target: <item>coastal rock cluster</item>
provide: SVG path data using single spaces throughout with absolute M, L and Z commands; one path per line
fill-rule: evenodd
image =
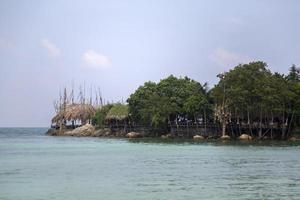
M 111 135 L 111 131 L 108 129 L 104 129 L 96 130 L 94 126 L 90 124 L 87 124 L 80 127 L 76 128 L 72 130 L 66 129 L 56 129 L 50 128 L 47 132 L 46 134 L 48 135 L 55 136 L 68 136 L 85 137 L 94 137 L 107 136 Z
M 142 134 L 133 132 L 129 133 L 126 134 L 126 132 L 121 130 L 116 131 L 112 131 L 108 128 L 99 129 L 95 129 L 95 127 L 94 126 L 90 124 L 87 124 L 80 127 L 76 128 L 72 130 L 68 129 L 56 129 L 50 128 L 47 132 L 46 134 L 48 135 L 55 136 L 66 136 L 85 137 L 121 137 L 136 138 L 144 136 Z
M 47 131 L 46 135 L 57 136 L 65 136 L 86 137 L 116 137 L 125 138 L 123 137 L 130 138 L 141 138 L 147 136 L 147 134 L 140 132 L 131 132 L 127 133 L 126 131 L 122 130 L 112 131 L 112 130 L 108 128 L 96 129 L 94 125 L 88 124 L 86 124 L 80 127 L 79 127 L 72 130 L 68 129 L 57 129 L 51 128 Z M 232 138 L 228 135 L 225 135 L 221 137 L 209 137 L 207 138 L 197 134 L 192 137 L 194 141 L 200 141 L 208 139 L 214 139 L 229 140 Z M 236 139 L 244 141 L 250 141 L 254 139 L 254 138 L 247 134 L 242 134 Z M 163 139 L 171 139 L 175 138 L 174 135 L 170 134 L 165 134 L 161 135 L 162 140 Z M 292 137 L 288 139 L 290 140 L 288 141 L 300 141 L 300 137 Z

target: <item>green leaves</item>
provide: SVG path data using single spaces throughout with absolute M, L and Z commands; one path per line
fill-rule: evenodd
M 165 126 L 170 120 L 174 120 L 178 114 L 184 116 L 188 113 L 192 113 L 195 114 L 201 111 L 208 103 L 207 95 L 205 93 L 205 89 L 201 85 L 201 84 L 187 77 L 181 78 L 177 78 L 172 75 L 162 80 L 157 84 L 151 82 L 147 82 L 142 86 L 137 89 L 130 97 L 127 101 L 129 105 L 129 111 L 133 119 L 138 123 L 146 124 L 154 126 Z
M 110 104 L 108 104 L 104 106 L 97 110 L 95 115 L 92 119 L 93 124 L 95 124 L 99 126 L 99 127 L 103 127 L 105 124 L 106 116 L 109 111 L 112 107 L 114 105 Z
M 247 64 L 240 64 L 228 72 L 218 75 L 220 79 L 219 83 L 209 91 L 207 89 L 207 84 L 202 85 L 198 82 L 187 77 L 182 78 L 178 78 L 172 75 L 162 80 L 158 83 L 148 82 L 141 86 L 131 95 L 127 101 L 129 105 L 129 113 L 134 122 L 146 125 L 151 125 L 157 127 L 161 127 L 166 126 L 168 122 L 173 121 L 179 117 L 186 120 L 191 118 L 203 115 L 208 118 L 212 119 L 212 108 L 222 107 L 226 110 L 225 114 L 238 121 L 247 118 L 248 122 L 262 121 L 263 115 L 266 124 L 272 118 L 283 121 L 288 118 L 290 113 L 295 112 L 300 115 L 300 69 L 295 66 L 291 67 L 290 72 L 287 76 L 277 73 L 271 73 L 265 62 L 258 61 Z

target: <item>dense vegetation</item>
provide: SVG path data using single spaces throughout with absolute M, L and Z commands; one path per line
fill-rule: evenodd
M 193 118 L 195 121 L 201 113 L 207 113 L 211 111 L 207 91 L 205 85 L 203 86 L 199 83 L 186 77 L 184 78 L 177 78 L 171 75 L 167 78 L 162 80 L 158 83 L 151 82 L 147 82 L 133 93 L 127 101 L 129 105 L 129 112 L 133 121 L 140 124 L 149 125 L 156 127 L 164 127 L 173 122 L 178 122 Z
M 291 67 L 290 72 L 287 76 L 277 73 L 272 73 L 267 68 L 266 62 L 253 62 L 251 63 L 237 66 L 232 70 L 224 74 L 219 75 L 220 79 L 219 83 L 211 91 L 216 108 L 216 113 L 219 120 L 224 126 L 230 121 L 238 124 L 243 123 L 248 125 L 250 134 L 252 134 L 253 127 L 258 128 L 258 137 L 263 137 L 263 132 L 262 131 L 263 127 L 270 126 L 272 133 L 273 128 L 281 128 L 282 132 L 281 138 L 285 138 L 293 125 L 292 123 L 299 115 L 299 101 L 300 95 L 299 70 L 294 66 Z
M 123 104 L 119 103 L 116 103 L 112 104 L 108 104 L 101 107 L 96 110 L 96 114 L 94 115 L 92 119 L 92 123 L 96 125 L 100 128 L 102 128 L 110 122 L 111 123 L 116 123 L 119 121 L 124 123 L 124 121 L 127 121 L 128 115 L 128 105 Z
M 282 132 L 281 137 L 286 138 L 291 129 L 298 123 L 300 112 L 300 70 L 293 65 L 288 75 L 276 73 L 272 73 L 264 62 L 252 62 L 248 64 L 239 65 L 228 72 L 218 75 L 220 79 L 218 83 L 208 92 L 206 84 L 202 85 L 198 82 L 187 77 L 183 78 L 177 78 L 172 75 L 158 83 L 148 82 L 138 88 L 128 99 L 129 111 L 131 118 L 135 123 L 157 127 L 165 127 L 171 124 L 172 122 L 177 123 L 193 121 L 198 123 L 200 121 L 205 123 L 209 121 L 217 120 L 223 127 L 222 131 L 224 136 L 226 133 L 226 126 L 231 123 L 247 125 L 249 134 L 253 135 L 253 129 L 259 130 L 257 134 L 259 138 L 266 134 L 262 131 L 264 127 L 271 127 L 271 135 L 274 128 L 281 128 Z
M 132 124 L 165 129 L 170 126 L 183 124 L 204 125 L 206 131 L 206 124 L 220 124 L 222 135 L 226 135 L 228 130 L 228 125 L 233 125 L 236 127 L 247 127 L 247 134 L 260 138 L 264 137 L 267 133 L 273 138 L 273 130 L 280 130 L 279 138 L 284 139 L 288 137 L 292 129 L 300 124 L 300 69 L 293 65 L 287 75 L 271 72 L 266 63 L 258 61 L 247 64 L 241 64 L 229 71 L 218 75 L 219 81 L 212 89 L 208 90 L 206 83 L 202 85 L 198 82 L 187 77 L 183 77 L 178 78 L 172 75 L 164 79 L 157 83 L 150 81 L 139 87 L 127 100 L 128 105 L 118 103 L 106 105 L 97 111 L 93 119 L 93 123 L 101 127 L 105 126 L 112 119 L 116 121 L 128 121 Z
M 113 106 L 112 104 L 108 104 L 101 107 L 101 108 L 96 111 L 96 113 L 92 119 L 92 123 L 102 128 L 103 127 L 105 126 L 106 122 L 106 117 L 108 113 Z

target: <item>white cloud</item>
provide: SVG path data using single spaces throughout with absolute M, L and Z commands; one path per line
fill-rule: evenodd
M 210 58 L 210 59 L 220 67 L 221 67 L 224 69 L 228 69 L 233 67 L 239 64 L 244 63 L 250 62 L 251 59 L 248 56 L 232 52 L 222 48 L 217 48 L 211 53 Z
M 41 42 L 41 46 L 46 49 L 49 56 L 53 58 L 56 58 L 61 56 L 61 50 L 53 43 L 47 39 L 42 39 Z
M 96 52 L 93 50 L 87 50 L 83 55 L 83 57 L 82 57 L 85 63 L 89 66 L 96 69 L 106 69 L 110 67 L 111 65 L 111 63 L 107 56 L 104 55 Z

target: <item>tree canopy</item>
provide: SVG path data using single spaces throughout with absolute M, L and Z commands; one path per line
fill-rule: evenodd
M 128 105 L 119 104 L 111 105 L 107 105 L 98 110 L 94 118 L 96 124 L 103 125 L 107 116 L 124 115 L 128 116 L 128 120 L 134 124 L 156 127 L 165 128 L 175 123 L 177 125 L 181 123 L 205 123 L 206 129 L 206 122 L 214 122 L 222 125 L 222 135 L 226 134 L 228 124 L 239 126 L 248 127 L 247 130 L 243 129 L 248 134 L 257 136 L 261 138 L 269 131 L 272 137 L 273 130 L 281 129 L 281 138 L 286 138 L 293 127 L 300 124 L 300 69 L 293 65 L 290 69 L 287 75 L 271 72 L 265 62 L 259 61 L 244 64 L 240 64 L 227 72 L 218 75 L 219 81 L 214 87 L 208 90 L 206 82 L 203 85 L 196 81 L 187 77 L 176 77 L 172 75 L 166 78 L 161 80 L 157 83 L 149 81 L 140 86 L 127 100 Z M 271 130 L 265 131 L 266 127 L 271 127 Z
M 294 66 L 290 69 L 290 73 L 286 76 L 278 73 L 272 73 L 268 68 L 266 63 L 260 61 L 247 64 L 240 64 L 233 69 L 220 76 L 220 81 L 212 90 L 212 94 L 215 104 L 223 106 L 230 117 L 226 120 L 234 121 L 238 122 L 243 121 L 249 125 L 249 131 L 252 135 L 252 127 L 258 124 L 261 129 L 264 124 L 270 124 L 273 126 L 275 122 L 282 128 L 282 137 L 286 137 L 285 133 L 289 126 L 292 115 L 296 112 L 296 108 L 300 103 L 296 101 L 298 94 L 296 89 L 299 84 L 299 70 Z M 259 136 L 261 137 L 262 133 L 260 128 Z
M 182 78 L 178 78 L 172 75 L 162 80 L 158 83 L 150 82 L 146 82 L 143 86 L 139 87 L 133 94 L 131 94 L 127 101 L 129 105 L 129 111 L 133 120 L 137 123 L 155 126 L 165 126 L 172 121 L 177 119 L 179 116 L 187 118 L 190 115 L 194 116 L 199 114 L 203 109 L 208 108 L 208 101 L 206 91 L 200 83 L 187 77 Z M 201 100 L 200 102 L 197 100 Z

